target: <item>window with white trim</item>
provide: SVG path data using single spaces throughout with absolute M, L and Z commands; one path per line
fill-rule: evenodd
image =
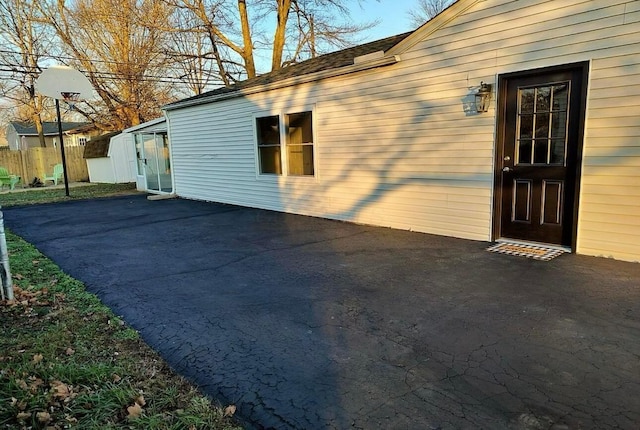
M 256 119 L 258 154 L 261 174 L 282 174 L 280 133 L 279 120 L 279 116 L 269 116 Z
M 312 113 L 309 111 L 305 112 L 284 115 L 287 129 L 287 139 L 286 143 L 287 147 L 288 171 L 288 175 L 314 175 L 314 149 L 312 119 Z
M 256 118 L 256 126 L 258 157 L 258 169 L 260 174 L 268 174 L 298 176 L 314 176 L 315 172 L 314 165 L 314 148 L 312 111 L 296 112 L 282 115 L 274 115 Z

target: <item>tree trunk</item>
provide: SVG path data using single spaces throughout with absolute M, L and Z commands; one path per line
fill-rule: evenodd
M 282 60 L 283 50 L 285 43 L 285 33 L 291 4 L 291 0 L 278 0 L 277 3 L 278 10 L 277 11 L 277 24 L 274 36 L 272 56 L 272 65 L 271 69 L 272 71 L 280 69 L 282 65 Z
M 46 145 L 43 129 L 42 121 L 39 113 L 34 113 L 33 117 L 33 121 L 35 125 L 37 133 L 38 133 L 39 141 L 41 147 L 45 147 Z
M 248 78 L 256 77 L 255 62 L 254 64 L 252 38 L 250 30 L 249 22 L 246 5 L 246 0 L 238 0 L 238 6 L 241 23 L 243 39 L 243 53 L 242 55 L 245 62 L 245 66 Z
M 309 21 L 310 29 L 309 43 L 311 52 L 311 58 L 315 58 L 317 56 L 316 52 L 315 41 L 315 37 L 314 18 L 312 14 Z
M 225 86 L 230 86 L 230 81 L 228 76 L 220 54 L 218 48 L 216 37 L 210 27 L 208 27 L 208 33 L 209 39 L 211 43 L 212 49 L 218 69 L 218 73 Z

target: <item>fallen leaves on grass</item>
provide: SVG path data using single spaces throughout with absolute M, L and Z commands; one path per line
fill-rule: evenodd
M 31 376 L 28 378 L 29 382 L 29 392 L 32 394 L 36 394 L 39 390 L 40 387 L 44 385 L 44 381 L 43 380 L 39 378 L 34 376 Z
M 47 299 L 42 297 L 48 295 L 48 290 L 45 288 L 38 290 L 32 291 L 23 289 L 18 286 L 14 285 L 13 290 L 14 300 L 6 300 L 5 303 L 11 307 L 22 306 L 36 305 L 45 306 L 49 305 L 50 303 Z
M 17 255 L 13 301 L 0 301 L 0 322 L 8 328 L 0 338 L 3 347 L 0 353 L 0 392 L 6 395 L 0 402 L 0 428 L 59 430 L 66 428 L 122 428 L 153 430 L 170 428 L 197 429 L 230 429 L 232 418 L 221 419 L 222 411 L 214 408 L 207 399 L 200 397 L 196 390 L 174 374 L 169 367 L 130 330 L 122 320 L 97 303 L 95 297 L 85 293 L 77 282 L 67 278 L 45 259 L 30 254 L 38 254 L 26 244 L 9 234 L 14 259 Z M 142 393 L 155 401 L 147 403 Z M 226 416 L 230 417 L 235 411 L 228 410 Z
M 17 386 L 22 390 L 27 391 L 29 390 L 29 386 L 28 385 L 25 381 L 21 379 L 18 379 L 15 381 Z
M 41 423 L 47 423 L 51 420 L 51 416 L 48 412 L 44 411 L 40 412 L 39 411 L 36 415 L 37 420 Z
M 16 408 L 21 411 L 23 411 L 27 408 L 27 404 L 26 401 L 19 401 L 14 397 L 12 397 L 10 403 L 11 406 Z
M 61 400 L 65 403 L 67 403 L 74 399 L 78 394 L 74 392 L 72 386 L 57 380 L 53 380 L 50 384 L 52 396 L 55 399 Z
M 134 399 L 133 405 L 128 407 L 127 410 L 128 414 L 127 419 L 134 419 L 138 418 L 142 415 L 143 411 L 142 407 L 146 405 L 146 402 L 143 395 L 141 394 Z
M 31 414 L 26 412 L 21 412 L 17 414 L 16 417 L 18 421 L 24 421 L 30 418 L 31 416 Z
M 142 414 L 143 411 L 141 406 L 139 404 L 135 403 L 133 405 L 128 407 L 127 409 L 128 413 L 128 419 L 134 419 L 139 418 Z

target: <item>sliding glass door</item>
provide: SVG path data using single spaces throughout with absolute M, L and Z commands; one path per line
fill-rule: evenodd
M 136 150 L 138 158 L 138 174 L 144 176 L 147 191 L 156 192 L 168 193 L 172 191 L 171 169 L 169 155 L 168 138 L 166 133 L 143 133 L 135 135 L 136 146 Z

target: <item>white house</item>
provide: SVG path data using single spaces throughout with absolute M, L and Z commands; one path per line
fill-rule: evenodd
M 90 139 L 86 144 L 84 154 L 88 169 L 90 182 L 95 183 L 127 183 L 136 181 L 136 156 L 132 136 L 126 133 L 114 132 Z
M 220 202 L 484 241 L 507 239 L 547 243 L 566 247 L 578 253 L 640 262 L 640 0 L 460 0 L 412 33 L 329 54 L 227 88 L 223 88 L 165 106 L 170 141 L 174 192 L 180 197 Z

